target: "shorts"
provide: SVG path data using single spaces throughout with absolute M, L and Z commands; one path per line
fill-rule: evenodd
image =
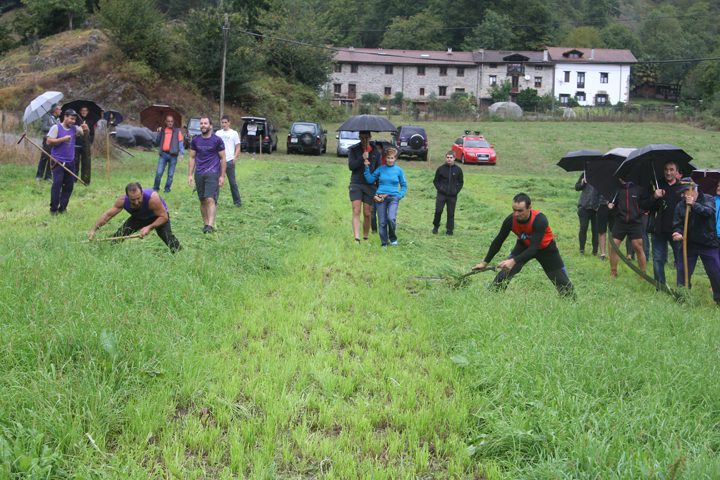
M 613 239 L 622 240 L 627 236 L 632 240 L 643 239 L 643 223 L 633 223 L 629 224 L 616 220 L 613 227 L 612 234 Z
M 364 203 L 372 205 L 374 204 L 374 198 L 376 190 L 375 186 L 370 184 L 357 184 L 353 183 L 349 185 L 349 193 L 351 202 L 353 201 L 360 200 Z
M 195 183 L 199 199 L 201 200 L 205 198 L 213 198 L 217 201 L 219 193 L 219 183 L 220 173 L 209 173 L 207 174 L 195 174 Z
M 602 234 L 607 233 L 608 227 L 610 225 L 612 230 L 612 223 L 608 221 L 611 219 L 609 211 L 607 204 L 603 205 L 600 205 L 596 213 L 597 224 L 597 228 L 598 234 Z

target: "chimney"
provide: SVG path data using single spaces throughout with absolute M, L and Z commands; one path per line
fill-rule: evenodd
M 451 55 L 453 54 L 452 49 L 453 48 L 448 48 L 447 53 L 447 55 Z
M 352 46 L 351 46 L 347 49 L 350 51 L 354 51 L 354 47 Z
M 591 48 L 590 60 L 594 60 L 594 48 Z
M 543 62 L 548 62 L 548 50 L 546 49 L 544 50 L 543 51 Z

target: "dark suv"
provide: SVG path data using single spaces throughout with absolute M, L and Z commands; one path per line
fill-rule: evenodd
M 393 134 L 392 142 L 394 147 L 398 149 L 398 156 L 418 157 L 423 161 L 427 161 L 428 148 L 427 135 L 423 127 L 409 126 L 399 127 L 397 132 Z
M 200 118 L 190 118 L 187 125 L 185 125 L 184 146 L 185 150 L 189 150 L 193 136 L 201 135 L 200 124 Z
M 247 133 L 247 126 L 253 118 L 258 126 L 257 133 L 261 140 L 263 152 L 270 154 L 273 150 L 277 150 L 278 139 L 277 134 L 278 130 L 274 129 L 272 123 L 261 117 L 242 117 L 243 121 L 242 127 L 239 133 L 241 138 L 241 151 L 247 151 L 247 141 L 246 137 Z
M 326 152 L 327 148 L 327 130 L 323 130 L 321 125 L 316 123 L 298 122 L 294 122 L 287 137 L 287 153 L 290 154 L 296 152 L 310 152 L 316 155 L 320 155 Z

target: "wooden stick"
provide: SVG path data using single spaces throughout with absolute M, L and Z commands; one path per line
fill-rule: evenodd
M 133 235 L 116 237 L 111 237 L 102 239 L 94 240 L 88 240 L 82 243 L 102 242 L 117 240 L 131 239 L 134 238 L 141 238 L 141 234 L 137 234 Z
M 86 186 L 89 184 L 86 183 L 61 163 L 55 159 L 52 155 L 45 153 L 50 159 L 69 173 L 74 177 L 81 183 Z M 44 150 L 26 136 L 28 135 L 24 134 L 23 135 L 18 142 L 19 143 L 24 139 L 26 140 L 42 152 L 44 152 Z
M 113 142 L 113 147 L 114 147 L 127 154 L 134 158 L 137 158 L 132 153 L 126 150 L 114 143 Z

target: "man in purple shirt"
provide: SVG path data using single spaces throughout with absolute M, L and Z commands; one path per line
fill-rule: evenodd
M 226 172 L 225 147 L 223 140 L 213 133 L 211 120 L 207 117 L 201 117 L 200 122 L 200 128 L 202 135 L 193 137 L 191 146 L 188 183 L 191 187 L 195 183 L 201 204 L 201 213 L 205 225 L 202 233 L 212 233 L 213 229 L 216 211 L 216 202 L 219 192 L 219 188 L 224 185 Z
M 75 125 L 78 115 L 74 110 L 69 109 L 64 112 L 64 117 L 61 123 L 53 125 L 48 133 L 46 141 L 47 145 L 52 147 L 51 154 L 55 160 L 73 172 L 78 172 L 74 161 L 76 136 L 89 128 L 84 122 L 82 127 Z M 65 213 L 74 188 L 75 178 L 64 169 L 55 164 L 52 168 L 53 174 L 53 184 L 51 189 L 50 215 L 55 215 Z

